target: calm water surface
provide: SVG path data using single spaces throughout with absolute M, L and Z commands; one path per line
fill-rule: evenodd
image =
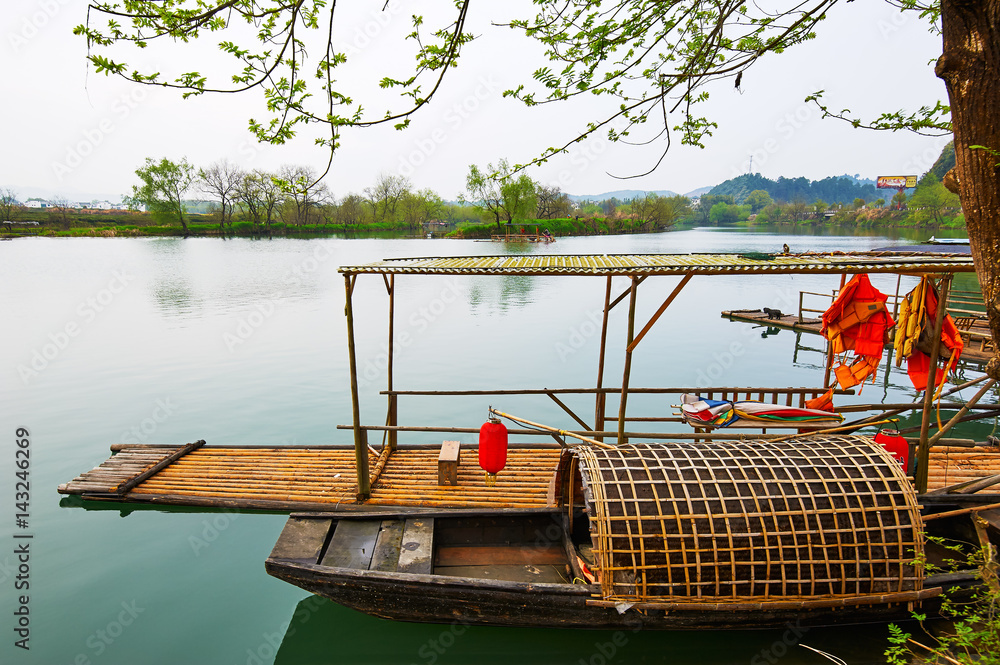
M 182 510 L 143 510 L 61 501 L 55 487 L 106 459 L 110 443 L 134 442 L 286 445 L 351 441 L 336 425 L 350 422 L 343 282 L 337 266 L 394 257 L 501 253 L 501 246 L 468 241 L 414 240 L 25 239 L 0 243 L 0 291 L 3 307 L 0 419 L 3 423 L 0 570 L 0 662 L 23 664 L 119 664 L 522 663 L 826 663 L 799 643 L 834 653 L 852 663 L 881 662 L 886 627 L 711 633 L 637 633 L 447 627 L 384 622 L 314 598 L 266 575 L 262 565 L 285 520 L 280 515 Z M 398 277 L 396 387 L 402 389 L 592 387 L 595 380 L 604 279 Z M 720 319 L 720 310 L 768 306 L 795 312 L 799 291 L 828 291 L 838 285 L 833 277 L 695 278 L 635 353 L 632 386 L 731 385 L 814 386 L 822 382 L 820 338 L 783 332 L 762 338 L 763 329 Z M 520 250 L 552 253 L 777 251 L 785 241 L 795 250 L 863 250 L 903 241 L 883 237 L 799 236 L 743 231 L 693 230 L 665 234 L 561 239 L 553 246 Z M 377 425 L 384 417 L 386 291 L 380 277 L 360 277 L 355 292 L 363 421 Z M 556 406 L 536 399 L 466 399 L 444 402 L 414 398 L 400 403 L 401 423 L 479 426 L 488 405 L 565 428 L 573 425 Z M 30 523 L 26 530 L 14 527 L 14 431 L 20 426 L 31 430 Z M 606 385 L 620 384 L 626 307 L 612 316 Z M 912 397 L 905 374 L 896 372 L 864 390 L 863 401 Z M 662 278 L 640 288 L 638 320 L 646 321 L 677 282 Z M 27 593 L 30 599 L 30 652 L 13 647 L 15 597 Z M 30 590 L 17 591 L 13 531 L 30 535 Z M 670 404 L 635 398 L 629 413 L 664 413 Z M 882 290 L 895 290 L 895 278 L 874 278 Z M 589 415 L 593 406 L 581 398 L 570 405 Z M 441 436 L 428 435 L 403 441 L 439 441 Z

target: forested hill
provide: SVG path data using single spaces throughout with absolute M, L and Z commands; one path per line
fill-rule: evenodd
M 799 201 L 810 204 L 820 199 L 829 204 L 844 203 L 848 204 L 859 198 L 869 201 L 877 200 L 881 196 L 873 185 L 861 185 L 846 177 L 831 177 L 816 181 L 811 181 L 803 177 L 795 178 L 779 177 L 777 181 L 771 180 L 759 174 L 746 174 L 726 181 L 716 186 L 709 193 L 713 195 L 728 195 L 733 197 L 736 204 L 741 204 L 752 191 L 765 190 L 773 200 L 790 203 Z

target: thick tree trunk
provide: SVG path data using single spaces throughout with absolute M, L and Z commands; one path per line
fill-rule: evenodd
M 945 184 L 957 182 L 974 259 L 994 340 L 1000 343 L 1000 165 L 1000 35 L 1000 0 L 942 0 L 943 53 L 936 66 L 936 74 L 944 80 L 949 94 L 955 141 L 956 165 Z M 1000 352 L 987 365 L 987 373 L 993 378 L 1000 379 Z M 993 150 L 973 149 L 973 145 L 984 146 Z

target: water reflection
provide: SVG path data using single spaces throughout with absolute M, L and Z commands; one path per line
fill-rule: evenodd
M 844 628 L 810 628 L 791 624 L 782 629 L 732 632 L 706 631 L 591 631 L 541 628 L 535 629 L 471 626 L 460 624 L 444 625 L 395 622 L 369 617 L 313 595 L 297 603 L 274 660 L 275 665 L 410 664 L 442 665 L 475 663 L 484 665 L 517 663 L 527 665 L 608 665 L 615 662 L 641 663 L 694 662 L 705 664 L 758 663 L 780 662 L 784 665 L 813 665 L 824 660 L 808 647 L 829 653 L 855 664 L 883 662 L 879 656 L 888 645 L 886 626 L 855 626 Z M 262 643 L 259 657 L 267 655 L 270 645 Z

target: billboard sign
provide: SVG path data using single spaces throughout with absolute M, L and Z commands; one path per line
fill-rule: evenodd
M 915 188 L 917 185 L 917 176 L 913 175 L 907 176 L 879 176 L 877 179 L 877 188 L 901 189 L 906 188 Z

